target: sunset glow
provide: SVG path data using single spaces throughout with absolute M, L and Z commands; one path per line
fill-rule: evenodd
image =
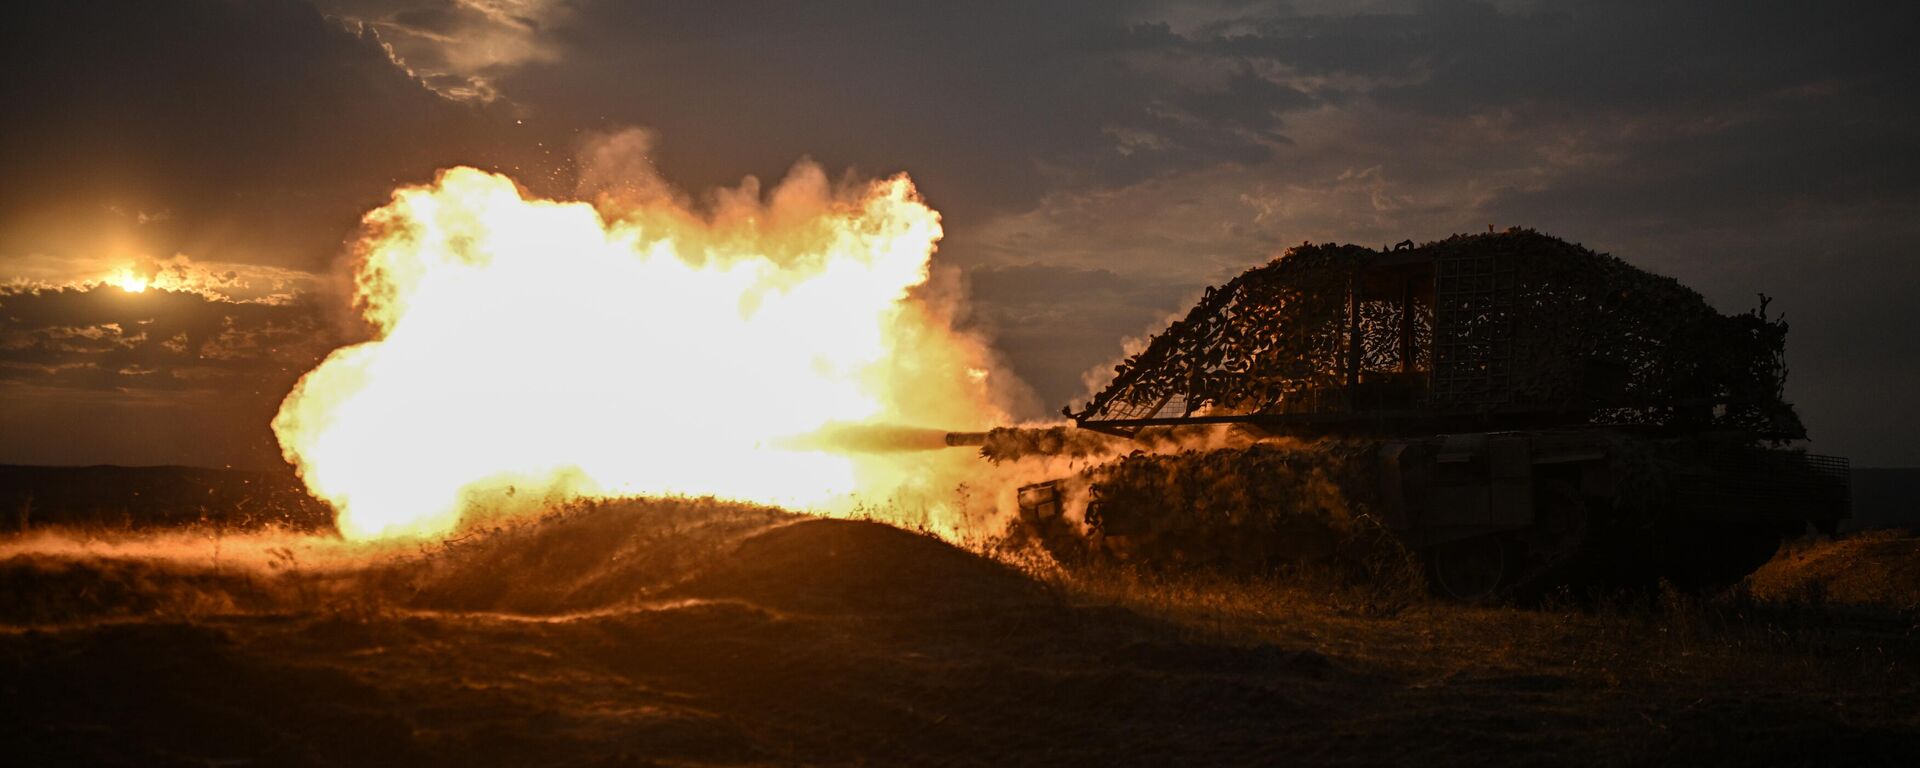
M 129 293 L 143 293 L 151 286 L 151 279 L 134 272 L 131 267 L 123 267 L 109 276 L 103 281 Z

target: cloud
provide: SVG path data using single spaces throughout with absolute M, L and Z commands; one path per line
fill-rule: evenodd
M 229 301 L 193 292 L 152 288 L 137 294 L 107 285 L 50 289 L 0 289 L 0 462 L 238 465 L 265 469 L 281 461 L 267 424 L 292 383 L 337 345 L 353 340 L 332 328 L 325 310 L 305 294 L 281 303 Z
M 1224 162 L 1261 162 L 1280 141 L 1286 112 L 1310 104 L 1309 97 L 1222 57 L 1202 59 L 1133 36 L 1140 3 L 878 3 L 809 5 L 714 3 L 647 4 L 588 2 L 547 33 L 560 53 L 549 60 L 528 63 L 498 78 L 501 91 L 543 119 L 593 130 L 641 123 L 665 136 L 665 174 L 701 188 L 731 183 L 743 175 L 772 176 L 797 156 L 810 155 L 829 167 L 859 166 L 870 172 L 909 170 L 950 217 L 968 218 L 1025 207 L 1060 185 L 1125 183 L 1163 172 Z
M 1902 247 L 1920 233 L 1920 157 L 1910 150 L 1920 123 L 1920 103 L 1901 95 L 1920 72 L 1903 39 L 1918 13 L 1907 5 L 1856 5 L 1818 10 L 1781 3 L 1662 6 L 1573 2 L 1520 4 L 1426 3 L 1366 12 L 1305 15 L 1267 9 L 1255 16 L 1221 5 L 1204 14 L 1186 5 L 1132 28 L 1124 43 L 1145 70 L 1168 79 L 1188 70 L 1245 71 L 1309 97 L 1280 107 L 1284 137 L 1261 161 L 1203 163 L 1120 182 L 1063 184 L 1049 189 L 1032 207 L 951 226 L 947 253 L 982 265 L 1043 259 L 1136 280 L 1198 278 L 1214 284 L 1303 239 L 1380 244 L 1508 225 L 1535 226 L 1616 254 L 1696 286 L 1727 311 L 1743 311 L 1765 290 L 1794 318 L 1791 390 L 1825 450 L 1855 454 L 1870 463 L 1913 463 L 1920 454 L 1901 434 L 1920 419 L 1920 412 L 1889 394 L 1882 418 L 1864 417 L 1855 392 L 1920 382 L 1920 350 L 1909 337 L 1887 333 L 1887 318 L 1902 316 L 1920 271 Z M 1047 319 L 1053 332 L 1069 338 L 1120 337 L 1157 316 L 1142 303 L 1124 312 L 1066 312 Z M 1016 350 L 1009 357 L 1046 394 L 1073 391 L 1059 363 Z M 1105 358 L 1092 347 L 1071 352 L 1091 364 Z
M 189 292 L 154 288 L 137 294 L 104 284 L 85 287 L 44 290 L 0 289 L 0 381 L 50 388 L 144 393 L 153 396 L 187 393 L 276 402 L 294 380 L 345 339 L 328 325 L 320 308 L 306 296 L 280 303 L 236 302 Z
M 493 102 L 501 96 L 492 79 L 526 63 L 555 60 L 559 52 L 546 35 L 551 26 L 568 18 L 568 5 L 560 0 L 416 0 L 394 3 L 375 0 L 319 0 L 323 11 L 371 29 L 392 49 L 395 60 L 437 93 L 460 101 Z
M 462 162 L 515 162 L 506 116 L 448 101 L 393 65 L 377 38 L 324 18 L 311 6 L 290 0 L 252 2 L 106 0 L 83 3 L 45 3 L 14 11 L 0 34 L 0 99 L 9 117 L 1 122 L 0 185 L 0 262 L 35 254 L 74 258 L 203 255 L 213 259 L 312 269 L 332 258 L 362 212 L 378 204 L 396 181 L 425 178 L 440 165 Z
M 1507 225 L 1536 226 L 1683 279 L 1727 309 L 1744 309 L 1764 289 L 1793 317 L 1794 395 L 1823 447 L 1883 463 L 1919 463 L 1912 408 L 1882 419 L 1862 409 L 1859 387 L 1920 387 L 1920 349 L 1885 328 L 1904 313 L 1920 269 L 1908 254 L 1920 221 L 1920 102 L 1907 95 L 1920 71 L 1907 39 L 1920 7 L 1895 3 L 1710 2 L 1682 4 L 1564 0 L 1201 1 L 762 4 L 512 0 L 323 0 L 320 11 L 296 1 L 151 3 L 111 0 L 42 7 L 7 25 L 0 51 L 0 96 L 11 118 L 0 123 L 0 281 L 50 286 L 188 253 L 194 265 L 257 265 L 320 274 L 360 215 L 392 187 L 458 161 L 501 168 L 542 193 L 639 188 L 615 178 L 585 178 L 571 158 L 584 140 L 648 125 L 647 167 L 616 175 L 677 178 L 696 190 L 776 177 L 800 157 L 869 174 L 907 170 L 946 219 L 940 263 L 971 275 L 977 322 L 996 331 L 1015 368 L 1053 405 L 1080 391 L 1079 373 L 1210 285 L 1305 239 L 1385 244 Z M 84 381 L 160 376 L 158 363 L 137 360 Z M 60 343 L 104 343 L 78 333 Z
M 147 257 L 105 258 L 95 256 L 57 257 L 42 253 L 7 259 L 8 271 L 0 289 L 10 293 L 69 288 L 85 289 L 102 283 L 139 292 L 151 288 L 196 294 L 211 300 L 240 303 L 285 304 L 303 299 L 303 295 L 330 288 L 326 277 L 306 271 L 249 263 L 197 260 L 180 253 L 166 260 Z

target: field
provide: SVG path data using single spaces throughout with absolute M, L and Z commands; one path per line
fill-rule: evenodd
M 1920 539 L 1885 531 L 1795 544 L 1739 588 L 1710 596 L 1662 592 L 1485 608 L 1436 603 L 1397 585 L 1345 586 L 1306 575 L 1251 581 L 1102 569 L 1068 571 L 1015 556 L 991 556 L 872 521 L 808 519 L 780 511 L 697 499 L 586 503 L 442 544 L 356 548 L 310 533 L 293 517 L 267 527 L 178 521 L 155 527 L 104 518 L 29 527 L 0 540 L 0 743 L 9 765 L 256 765 L 1277 764 L 1909 764 L 1920 738 Z

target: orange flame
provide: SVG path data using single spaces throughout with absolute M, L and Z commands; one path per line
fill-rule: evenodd
M 838 190 L 812 165 L 803 164 L 762 203 L 753 182 L 716 196 L 712 213 L 696 214 L 668 195 L 623 205 L 604 195 L 595 205 L 528 198 L 509 178 L 463 167 L 444 171 L 433 185 L 397 189 L 389 205 L 367 214 L 355 277 L 357 303 L 375 330 L 375 340 L 337 350 L 295 385 L 272 424 L 285 453 L 314 494 L 334 505 L 342 535 L 355 539 L 444 534 L 479 507 L 544 495 L 709 495 L 835 514 L 884 504 L 906 492 L 937 500 L 942 474 L 972 457 L 839 453 L 806 435 L 851 424 L 977 428 L 1003 420 L 987 346 L 953 328 L 949 311 L 919 296 L 942 226 L 905 175 Z

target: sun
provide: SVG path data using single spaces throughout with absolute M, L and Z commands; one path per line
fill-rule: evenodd
M 124 267 L 104 278 L 104 282 L 115 286 L 128 293 L 143 293 L 148 289 L 151 283 L 151 279 L 134 272 L 131 267 Z

